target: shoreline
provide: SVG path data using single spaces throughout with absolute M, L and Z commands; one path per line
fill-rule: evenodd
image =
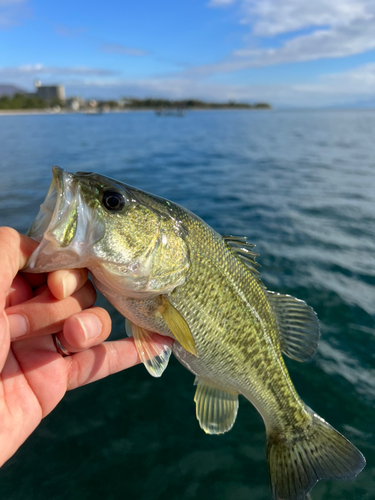
M 60 115 L 64 114 L 77 115 L 96 115 L 112 113 L 146 112 L 151 112 L 156 113 L 158 109 L 138 108 L 131 108 L 127 109 L 117 109 L 94 112 L 96 111 L 77 111 L 61 109 L 60 111 L 56 111 L 47 109 L 12 109 L 10 110 L 0 109 L 0 116 L 34 115 Z M 244 111 L 242 110 L 251 111 L 270 111 L 273 109 L 263 108 L 233 108 L 229 107 L 217 108 L 212 107 L 212 108 L 206 107 L 208 108 L 194 108 L 184 109 L 183 112 L 198 111 L 231 111 L 235 110 Z
M 0 109 L 0 116 L 24 115 L 46 115 L 51 114 L 49 115 L 66 114 L 70 113 L 70 111 L 62 111 L 62 110 L 58 112 L 50 110 L 40 109 L 9 109 L 11 110 Z

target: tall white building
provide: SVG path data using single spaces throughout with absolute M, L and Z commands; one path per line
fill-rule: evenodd
M 65 101 L 65 90 L 64 86 L 60 85 L 48 85 L 50 86 L 42 85 L 39 80 L 35 81 L 36 95 L 41 98 L 48 102 L 57 99 L 61 101 Z

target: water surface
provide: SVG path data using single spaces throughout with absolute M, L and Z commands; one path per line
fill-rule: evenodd
M 314 307 L 321 321 L 322 339 L 313 361 L 303 364 L 287 360 L 293 381 L 305 402 L 347 437 L 365 454 L 368 464 L 363 473 L 353 482 L 320 482 L 313 490 L 312 500 L 369 500 L 375 498 L 375 288 L 375 111 L 206 111 L 189 113 L 184 117 L 158 117 L 152 113 L 88 115 L 0 116 L 0 223 L 25 232 L 34 218 L 51 182 L 51 166 L 55 164 L 72 171 L 96 171 L 175 201 L 192 210 L 222 234 L 246 235 L 257 247 L 263 281 L 269 289 L 299 297 Z M 0 472 L 0 498 L 16 500 L 48 498 L 59 499 L 138 499 L 267 500 L 271 499 L 265 455 L 265 434 L 262 420 L 250 403 L 242 399 L 236 425 L 224 436 L 206 436 L 195 419 L 193 376 L 173 359 L 161 379 L 152 379 L 142 365 L 69 393 L 54 412 L 46 418 L 34 434 Z M 124 337 L 123 319 L 107 304 L 113 319 L 113 338 Z

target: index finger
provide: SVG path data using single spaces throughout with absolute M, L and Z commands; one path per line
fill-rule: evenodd
M 133 338 L 125 338 L 120 340 L 105 342 L 89 349 L 64 358 L 65 361 L 68 365 L 68 371 L 67 390 L 74 389 L 134 366 L 142 362 L 135 346 Z M 169 337 L 161 336 L 163 344 L 168 343 L 171 348 L 175 340 Z M 153 337 L 160 337 L 157 333 L 152 332 Z
M 22 235 L 15 230 L 9 227 L 0 227 L 0 253 L 1 257 L 0 264 L 0 301 L 5 300 L 5 295 L 12 283 L 19 270 L 23 268 L 32 253 L 39 244 L 26 236 Z
M 103 378 L 115 373 L 134 366 L 141 362 L 136 349 L 133 338 L 125 338 L 120 340 L 105 342 L 87 350 L 76 353 L 72 356 L 69 356 L 64 359 L 68 366 L 67 390 L 71 390 Z

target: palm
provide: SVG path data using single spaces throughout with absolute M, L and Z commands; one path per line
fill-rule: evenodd
M 50 412 L 64 395 L 67 385 L 67 364 L 61 356 L 52 350 L 53 344 L 51 336 L 37 338 L 14 342 L 8 356 L 0 377 L 0 409 L 1 433 L 7 438 L 1 440 L 4 446 L 9 446 L 13 450 L 21 445 L 40 422 L 42 418 Z
M 0 467 L 26 439 L 40 422 L 58 403 L 67 391 L 133 366 L 140 362 L 133 340 L 129 338 L 103 343 L 111 331 L 111 321 L 107 311 L 94 306 L 96 294 L 92 284 L 87 279 L 87 270 L 58 271 L 47 275 L 24 275 L 18 274 L 37 245 L 33 240 L 19 234 L 11 228 L 0 228 L 0 437 Z M 58 353 L 53 341 L 53 333 L 63 337 L 65 348 L 74 355 L 64 357 Z M 99 332 L 92 337 L 86 338 L 87 327 L 92 333 L 93 324 L 99 325 Z M 68 282 L 68 289 L 62 279 L 68 274 L 74 280 Z M 25 330 L 17 318 L 27 318 Z M 82 321 L 86 326 L 82 330 Z

